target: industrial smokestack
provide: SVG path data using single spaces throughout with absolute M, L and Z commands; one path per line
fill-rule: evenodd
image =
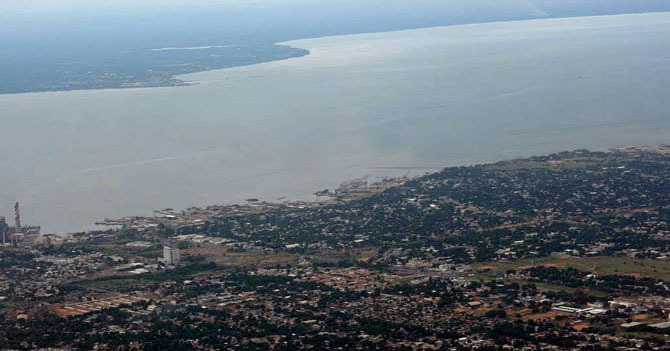
M 5 217 L 0 216 L 0 232 L 2 235 L 2 244 L 4 245 L 6 242 L 7 226 L 5 219 Z
M 19 203 L 17 201 L 15 204 L 14 210 L 15 208 L 15 220 L 16 232 L 21 232 L 21 228 L 20 215 Z

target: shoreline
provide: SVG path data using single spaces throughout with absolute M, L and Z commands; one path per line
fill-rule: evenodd
M 371 196 L 391 188 L 404 185 L 406 182 L 415 180 L 441 172 L 452 168 L 493 166 L 501 164 L 512 163 L 538 157 L 546 157 L 567 152 L 575 152 L 583 149 L 578 148 L 570 150 L 565 150 L 547 154 L 539 154 L 528 157 L 518 157 L 490 162 L 465 164 L 442 167 L 392 167 L 392 168 L 432 170 L 411 176 L 395 177 L 390 177 L 374 182 L 368 182 L 369 175 L 348 180 L 339 185 L 333 192 L 328 189 L 313 192 L 316 198 L 312 200 L 298 200 L 286 198 L 282 202 L 261 200 L 249 197 L 244 203 L 218 204 L 210 204 L 203 206 L 193 206 L 179 210 L 173 208 L 157 209 L 153 210 L 154 216 L 132 215 L 117 219 L 106 218 L 95 223 L 96 226 L 104 226 L 104 229 L 83 231 L 88 234 L 107 230 L 129 229 L 146 230 L 175 221 L 181 221 L 180 226 L 197 226 L 207 220 L 203 217 L 215 215 L 224 217 L 228 216 L 266 213 L 281 207 L 298 208 L 309 208 L 339 204 L 343 204 Z M 670 144 L 663 143 L 655 145 L 630 145 L 607 148 L 603 150 L 586 149 L 587 152 L 626 153 L 655 153 L 663 155 L 670 154 Z M 68 237 L 82 231 L 62 234 L 54 234 L 63 237 Z
M 645 12 L 614 14 L 588 15 L 578 16 L 537 18 L 533 19 L 509 20 L 505 20 L 486 22 L 463 23 L 450 25 L 443 25 L 413 28 L 402 29 L 387 31 L 376 31 L 357 33 L 309 37 L 293 39 L 273 43 L 274 46 L 286 46 L 294 49 L 307 50 L 305 54 L 301 55 L 245 64 L 235 65 L 229 67 L 183 73 L 171 76 L 167 81 L 173 81 L 172 84 L 164 84 L 140 86 L 116 87 L 105 87 L 81 89 L 62 89 L 44 90 L 10 93 L 0 93 L 0 97 L 4 96 L 25 95 L 53 93 L 85 92 L 90 91 L 100 92 L 153 89 L 160 88 L 180 88 L 192 86 L 200 84 L 197 80 L 182 79 L 186 76 L 211 72 L 221 71 L 244 67 L 261 65 L 302 58 L 312 55 L 310 47 L 302 46 L 301 42 L 330 39 L 335 39 L 347 37 L 352 38 L 374 35 L 378 35 L 403 32 L 406 33 L 418 32 L 427 30 L 445 28 L 464 28 L 488 25 L 501 25 L 515 23 L 533 23 L 570 20 L 577 20 L 591 18 L 610 18 L 632 16 L 645 16 L 659 14 L 668 14 L 670 11 L 664 12 L 653 11 L 651 12 Z
M 547 153 L 579 147 L 595 150 L 618 146 L 667 142 L 668 121 L 657 113 L 667 109 L 661 98 L 637 109 L 635 92 L 664 86 L 663 76 L 643 68 L 635 81 L 621 71 L 631 62 L 638 63 L 665 41 L 666 23 L 650 26 L 644 23 L 662 21 L 667 15 L 638 15 L 601 19 L 580 18 L 579 23 L 592 23 L 592 31 L 562 20 L 547 23 L 547 36 L 541 27 L 509 22 L 492 25 L 464 25 L 468 30 L 451 27 L 413 30 L 408 34 L 393 32 L 348 40 L 326 39 L 312 55 L 298 59 L 182 78 L 205 81 L 198 87 L 119 92 L 80 93 L 0 98 L 10 121 L 4 150 L 13 150 L 18 143 L 26 143 L 25 151 L 15 154 L 19 161 L 36 171 L 28 173 L 17 167 L 5 174 L 4 203 L 20 200 L 28 222 L 42 224 L 45 232 L 62 233 L 91 229 L 96 220 L 133 214 L 150 214 L 153 209 L 173 206 L 180 208 L 218 203 L 243 203 L 247 197 L 312 199 L 312 193 L 362 175 L 403 176 L 403 167 L 472 164 Z M 556 60 L 554 43 L 569 40 L 575 48 L 564 56 L 572 65 L 545 75 L 540 67 Z M 581 58 L 601 48 L 608 59 L 606 69 L 617 74 L 602 75 L 589 61 L 580 66 Z M 625 45 L 632 56 L 623 60 L 607 54 L 612 45 Z M 505 60 L 495 59 L 494 52 L 509 54 L 510 63 L 538 69 L 513 72 Z M 538 51 L 530 60 L 518 56 L 518 44 Z M 645 67 L 664 72 L 657 59 L 650 59 Z M 582 32 L 595 36 L 591 43 L 573 37 Z M 613 34 L 621 34 L 626 41 L 612 43 Z M 60 136 L 59 141 L 46 149 L 42 144 Z M 481 42 L 500 42 L 491 50 Z M 602 30 L 603 23 L 620 26 Z M 475 84 L 473 78 L 484 80 L 487 84 Z M 599 89 L 604 83 L 611 89 Z

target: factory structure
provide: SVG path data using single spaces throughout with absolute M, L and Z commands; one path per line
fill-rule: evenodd
M 10 226 L 7 222 L 5 217 L 0 216 L 0 238 L 3 246 L 8 245 L 18 246 L 21 245 L 31 245 L 40 234 L 40 226 L 22 226 L 21 222 L 19 202 L 16 202 L 14 208 L 14 226 Z

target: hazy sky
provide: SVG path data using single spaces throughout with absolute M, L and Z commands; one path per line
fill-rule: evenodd
M 327 15 L 331 12 L 343 12 L 355 15 L 356 11 L 378 13 L 381 19 L 388 13 L 413 16 L 427 9 L 439 14 L 457 18 L 466 15 L 473 15 L 504 18 L 506 13 L 523 13 L 541 16 L 548 14 L 553 17 L 558 17 L 574 15 L 666 11 L 670 8 L 670 2 L 662 0 L 112 0 L 0 0 L 0 30 L 4 26 L 21 24 L 35 20 L 49 20 L 84 18 L 109 18 L 133 16 L 159 16 L 165 13 L 178 14 L 199 13 L 244 12 L 274 12 L 297 11 L 318 12 L 322 15 Z
M 535 6 L 530 0 L 451 0 L 447 1 L 439 0 L 369 0 L 365 1 L 341 0 L 191 0 L 187 1 L 179 0 L 118 0 L 114 1 L 92 0 L 60 0 L 56 1 L 48 0 L 5 0 L 0 2 L 0 16 L 7 18 L 29 17 L 39 17 L 60 15 L 75 16 L 96 16 L 105 17 L 109 16 L 147 14 L 167 12 L 191 12 L 214 11 L 221 12 L 244 11 L 266 11 L 279 9 L 302 8 L 316 8 L 324 11 L 329 8 L 345 8 L 374 9 L 381 13 L 390 8 L 400 7 L 410 11 L 414 8 L 434 7 L 436 9 L 448 7 L 458 11 L 465 9 L 477 11 L 485 11 L 503 8 L 531 8 Z
M 27 20 L 54 20 L 60 17 L 74 18 L 81 17 L 112 17 L 146 15 L 152 15 L 175 12 L 180 13 L 199 12 L 215 10 L 220 11 L 237 11 L 241 9 L 250 9 L 267 7 L 280 2 L 286 5 L 303 0 L 191 0 L 187 1 L 175 0 L 116 0 L 112 1 L 96 0 L 31 0 L 27 1 L 21 0 L 2 0 L 0 4 L 0 18 L 16 21 Z
M 101 11 L 99 15 L 105 15 L 105 11 L 111 10 L 115 12 L 128 13 L 163 11 L 173 11 L 204 10 L 212 9 L 223 10 L 256 9 L 270 8 L 280 6 L 294 6 L 298 4 L 316 4 L 326 2 L 331 3 L 346 2 L 339 0 L 316 1 L 300 0 L 117 0 L 113 1 L 97 0 L 32 0 L 28 1 L 22 0 L 3 0 L 0 4 L 3 13 L 18 14 L 71 13 L 80 13 Z

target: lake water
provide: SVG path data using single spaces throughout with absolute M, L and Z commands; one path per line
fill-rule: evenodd
M 604 149 L 621 145 L 670 143 L 670 13 L 558 19 L 469 25 L 294 41 L 286 44 L 311 50 L 311 55 L 290 60 L 187 75 L 180 78 L 199 84 L 187 87 L 0 95 L 0 215 L 11 216 L 14 201 L 21 201 L 24 224 L 41 224 L 47 233 L 91 229 L 96 219 L 150 213 L 153 209 L 240 202 L 249 197 L 271 200 L 279 198 L 310 199 L 314 191 L 333 187 L 345 180 L 363 176 L 401 175 L 409 172 L 401 167 L 434 167 L 478 163 L 576 148 Z

